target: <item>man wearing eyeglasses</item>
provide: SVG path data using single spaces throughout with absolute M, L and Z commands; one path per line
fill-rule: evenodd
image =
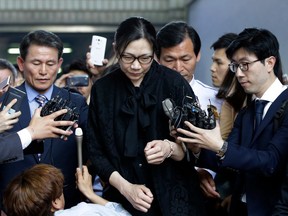
M 231 61 L 230 68 L 235 74 L 239 82 L 244 89 L 246 93 L 252 94 L 253 100 L 238 115 L 231 133 L 225 142 L 221 137 L 219 126 L 212 130 L 207 130 L 198 128 L 187 122 L 186 123 L 190 130 L 178 129 L 178 132 L 182 134 L 178 138 L 179 141 L 185 142 L 192 146 L 201 148 L 200 156 L 198 161 L 201 165 L 205 165 L 212 169 L 230 168 L 238 172 L 237 180 L 233 194 L 230 211 L 230 215 L 236 216 L 255 215 L 260 216 L 271 215 L 279 193 L 282 180 L 285 173 L 285 166 L 288 154 L 288 114 L 284 113 L 283 121 L 276 130 L 274 127 L 276 123 L 274 119 L 277 112 L 283 103 L 288 97 L 288 88 L 281 83 L 282 71 L 278 40 L 270 31 L 263 29 L 249 28 L 242 31 L 235 40 L 228 48 L 226 52 Z M 258 104 L 262 104 L 263 111 L 260 111 Z

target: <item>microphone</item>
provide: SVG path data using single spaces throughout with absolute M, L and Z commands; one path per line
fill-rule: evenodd
M 78 166 L 81 170 L 82 168 L 82 148 L 83 134 L 82 129 L 78 127 L 77 129 L 76 127 L 75 133 L 77 144 L 78 161 Z
M 170 98 L 166 98 L 166 99 L 162 101 L 162 106 L 165 113 L 170 119 L 173 119 L 173 111 L 174 107 L 173 103 Z

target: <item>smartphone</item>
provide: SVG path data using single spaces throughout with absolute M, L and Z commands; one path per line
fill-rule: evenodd
M 93 64 L 99 66 L 103 66 L 102 60 L 103 61 L 105 57 L 105 52 L 106 48 L 107 38 L 96 35 L 93 35 L 92 38 L 91 49 L 90 54 L 91 52 L 91 60 Z
M 6 93 L 5 93 L 3 101 L 0 109 L 1 111 L 15 98 L 17 98 L 17 102 L 9 109 L 8 113 L 11 114 L 16 112 L 20 110 L 21 104 L 23 100 L 26 96 L 26 93 L 18 89 L 11 86 L 9 86 L 9 87 Z
M 9 76 L 3 80 L 0 84 L 0 89 L 3 89 L 9 85 L 10 81 L 10 76 Z
M 68 87 L 75 87 L 88 86 L 89 82 L 89 76 L 87 75 L 75 75 L 71 77 L 69 77 L 66 79 L 66 83 Z

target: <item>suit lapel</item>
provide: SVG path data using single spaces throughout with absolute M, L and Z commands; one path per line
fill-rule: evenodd
M 268 110 L 259 127 L 257 131 L 255 131 L 255 134 L 253 138 L 252 143 L 253 143 L 265 128 L 271 122 L 273 122 L 273 120 L 277 111 L 279 110 L 283 102 L 288 99 L 288 89 L 287 89 L 281 93 L 271 105 Z
M 44 160 L 46 161 L 50 161 L 49 156 L 49 155 L 53 154 L 52 153 L 51 151 L 52 151 L 53 140 L 56 140 L 54 139 L 48 138 L 50 139 L 45 139 L 44 142 L 44 151 L 42 155 L 41 156 L 41 160 L 44 161 Z M 51 96 L 51 100 L 54 96 L 55 98 L 58 94 L 61 97 L 65 98 L 65 96 L 63 96 L 62 92 L 63 92 L 61 88 L 59 88 L 54 85 L 53 91 Z
M 251 105 L 247 107 L 247 111 L 245 113 L 243 117 L 242 126 L 242 131 L 244 131 L 242 138 L 243 142 L 242 142 L 244 146 L 248 146 L 250 144 L 253 137 L 254 121 L 254 112 L 253 105 L 252 107 Z
M 19 122 L 20 128 L 24 128 L 28 126 L 26 125 L 29 125 L 31 119 L 31 115 L 29 105 L 27 95 L 26 97 L 22 102 L 21 107 L 20 109 L 22 114 L 21 114 L 19 118 Z M 23 91 L 27 94 L 24 83 L 20 86 L 19 85 L 19 89 Z

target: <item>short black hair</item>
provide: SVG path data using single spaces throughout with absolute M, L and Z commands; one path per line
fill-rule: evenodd
M 62 56 L 63 52 L 63 44 L 60 38 L 55 34 L 54 33 L 42 30 L 37 30 L 35 31 L 30 32 L 26 35 L 25 35 L 20 44 L 20 55 L 24 61 L 26 57 L 28 52 L 29 47 L 33 44 L 43 46 L 56 48 L 58 51 L 58 58 L 59 60 Z
M 214 50 L 219 49 L 226 48 L 236 39 L 238 35 L 235 33 L 227 33 L 225 34 L 220 37 L 212 44 L 210 48 Z
M 283 75 L 282 66 L 279 50 L 279 43 L 276 37 L 273 33 L 268 30 L 264 29 L 252 28 L 245 28 L 238 36 L 229 46 L 226 51 L 227 57 L 232 59 L 233 55 L 238 49 L 242 48 L 249 52 L 254 54 L 263 64 L 265 59 L 271 56 L 275 56 L 276 60 L 274 67 L 274 73 L 282 83 L 283 78 L 282 75 Z
M 160 58 L 161 52 L 161 48 L 167 48 L 175 46 L 181 43 L 185 38 L 189 37 L 193 43 L 195 56 L 196 55 L 197 57 L 199 53 L 201 48 L 201 40 L 198 33 L 197 32 L 193 27 L 188 25 L 186 22 L 182 21 L 172 21 L 161 28 L 158 32 L 156 36 L 157 48 L 156 54 L 158 58 Z

